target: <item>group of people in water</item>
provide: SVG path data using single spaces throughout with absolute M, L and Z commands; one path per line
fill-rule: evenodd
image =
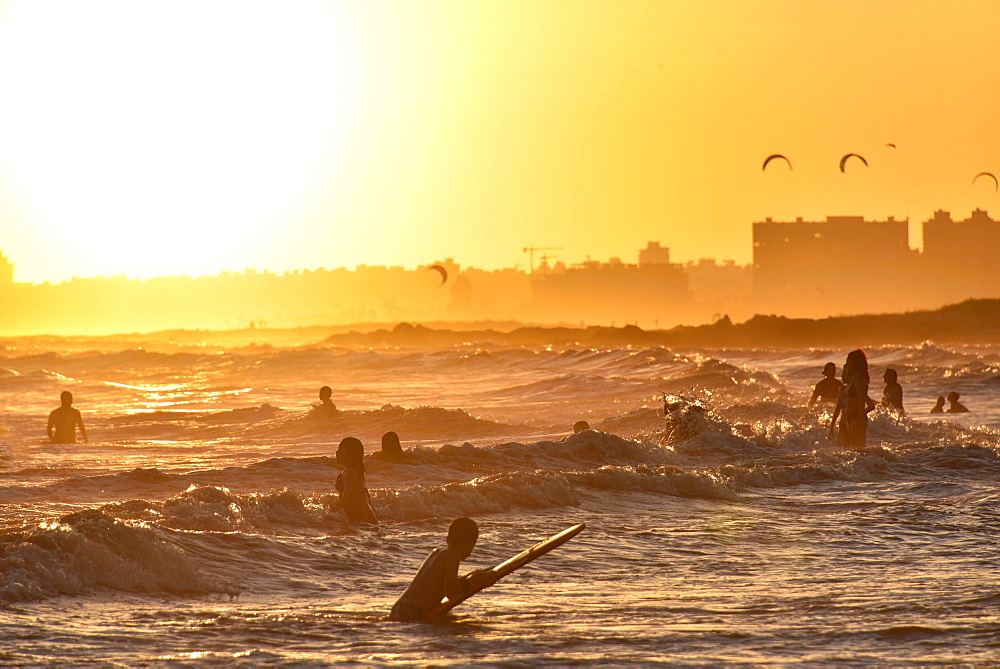
M 841 379 L 837 379 L 835 362 L 827 362 L 823 369 L 824 378 L 816 384 L 807 407 L 810 411 L 820 402 L 835 403 L 829 429 L 829 436 L 842 446 L 861 447 L 865 445 L 868 420 L 868 414 L 877 407 L 868 393 L 870 381 L 868 362 L 863 350 L 855 349 L 849 353 L 843 366 Z M 901 416 L 905 415 L 902 387 L 898 381 L 898 372 L 892 368 L 887 368 L 882 375 L 885 386 L 880 404 L 884 408 Z M 970 411 L 958 401 L 960 396 L 958 392 L 952 391 L 946 397 L 951 406 L 945 411 L 945 397 L 941 395 L 929 413 L 962 413 Z
M 468 557 L 477 541 L 478 527 L 474 520 L 463 517 L 451 522 L 445 548 L 435 548 L 426 558 L 411 583 L 393 607 L 389 619 L 401 621 L 428 620 L 446 596 L 450 599 L 478 590 L 496 579 L 491 570 L 473 572 L 463 577 L 458 576 L 459 563 Z M 829 429 L 830 438 L 847 447 L 864 447 L 866 438 L 868 415 L 877 406 L 868 394 L 870 379 L 867 357 L 860 348 L 848 353 L 840 380 L 836 376 L 836 365 L 831 361 L 824 366 L 822 380 L 817 383 L 808 403 L 810 411 L 820 402 L 835 403 Z M 365 455 L 363 443 L 357 437 L 344 437 L 338 446 L 334 460 L 343 468 L 335 482 L 344 514 L 350 523 L 379 523 L 365 480 Z M 64 390 L 61 395 L 61 406 L 50 413 L 46 432 L 53 443 L 75 443 L 78 428 L 84 441 L 89 440 L 80 412 L 73 407 L 73 393 Z M 883 373 L 884 389 L 880 406 L 904 416 L 903 391 L 895 369 L 887 368 Z M 382 435 L 381 450 L 369 457 L 392 462 L 404 462 L 407 456 L 402 449 L 398 435 L 391 431 Z M 312 407 L 312 416 L 333 417 L 339 412 L 332 401 L 332 388 L 323 385 L 319 394 L 320 403 Z M 959 402 L 959 393 L 953 392 L 939 398 L 931 413 L 961 413 L 969 410 Z M 574 434 L 591 428 L 585 421 L 578 421 L 574 426 Z M 951 405 L 945 410 L 946 399 Z

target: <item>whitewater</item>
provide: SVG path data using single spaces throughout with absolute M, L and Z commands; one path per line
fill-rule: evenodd
M 806 403 L 826 361 L 842 365 L 848 349 L 673 349 L 637 346 L 515 345 L 484 340 L 440 347 L 268 343 L 259 335 L 219 345 L 207 333 L 202 343 L 139 335 L 100 339 L 14 338 L 0 341 L 0 664 L 240 665 L 695 664 L 1000 664 L 1000 587 L 996 571 L 1000 525 L 1000 347 L 948 344 L 868 348 L 872 398 L 879 400 L 886 366 L 898 371 L 908 415 L 873 412 L 864 450 L 840 448 L 826 436 L 832 406 L 807 412 Z M 465 568 L 486 568 L 569 526 L 585 521 L 585 532 L 456 608 L 451 619 L 433 624 L 388 622 L 384 618 L 431 548 L 442 546 L 449 521 L 464 514 L 478 520 L 481 536 Z M 366 447 L 367 481 L 379 525 L 349 525 L 338 506 L 334 450 L 345 436 L 359 437 Z M 49 444 L 44 425 L 62 390 L 72 390 L 91 443 Z M 379 440 L 388 429 L 397 432 L 408 457 L 401 463 L 378 458 Z M 930 415 L 935 398 L 954 389 L 971 413 Z M 311 411 L 321 385 L 332 386 L 339 414 L 327 418 Z M 593 428 L 573 435 L 578 420 Z

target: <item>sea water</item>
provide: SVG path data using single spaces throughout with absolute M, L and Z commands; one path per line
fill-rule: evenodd
M 870 349 L 871 395 L 878 400 L 885 366 L 898 370 L 908 415 L 873 412 L 865 449 L 845 449 L 828 440 L 829 406 L 808 413 L 804 407 L 825 361 L 842 362 L 847 350 L 668 350 L 663 348 L 497 345 L 486 341 L 439 349 L 188 345 L 159 338 L 122 338 L 83 342 L 64 339 L 7 339 L 0 356 L 0 664 L 386 664 L 757 663 L 900 664 L 1000 662 L 1000 585 L 996 574 L 1000 525 L 1000 348 L 925 345 Z M 456 608 L 452 619 L 432 624 L 388 622 L 384 616 L 432 547 L 442 546 L 449 521 L 463 514 L 478 520 L 482 533 L 467 568 L 488 567 L 572 524 L 586 522 L 584 533 Z M 402 464 L 367 458 L 367 478 L 379 526 L 347 525 L 334 492 L 336 444 L 345 436 L 358 436 L 371 454 L 385 431 L 396 430 L 408 455 Z M 63 389 L 73 391 L 92 441 L 54 446 L 45 437 L 45 421 Z M 927 414 L 936 397 L 955 389 L 972 412 L 963 415 Z M 324 418 L 309 411 L 321 385 L 331 385 L 340 414 Z M 580 419 L 594 428 L 573 436 L 571 425 Z

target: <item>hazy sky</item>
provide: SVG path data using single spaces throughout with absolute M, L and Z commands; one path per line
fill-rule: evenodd
M 752 220 L 851 214 L 910 217 L 912 232 L 939 207 L 963 219 L 977 206 L 1000 216 L 1000 197 L 989 180 L 971 181 L 982 170 L 1000 173 L 1000 12 L 994 2 L 746 0 L 636 2 L 433 0 L 333 2 L 0 0 L 0 249 L 16 266 L 16 280 L 34 282 L 95 275 L 213 274 L 225 269 L 286 269 L 384 264 L 414 266 L 445 258 L 485 268 L 527 263 L 526 245 L 564 247 L 554 254 L 567 263 L 618 256 L 631 263 L 649 239 L 670 247 L 675 261 L 712 257 L 750 262 Z M 762 174 L 761 161 L 775 151 L 790 157 L 794 171 L 774 163 Z M 865 155 L 869 168 L 855 162 L 840 174 L 838 158 L 849 151 Z

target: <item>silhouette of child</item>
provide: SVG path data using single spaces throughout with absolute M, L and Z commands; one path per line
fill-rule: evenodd
M 466 517 L 460 517 L 451 522 L 448 532 L 446 548 L 436 548 L 427 556 L 410 584 L 391 609 L 389 619 L 396 621 L 426 621 L 432 611 L 440 605 L 445 597 L 455 598 L 495 582 L 495 574 L 489 570 L 478 570 L 461 577 L 457 576 L 460 562 L 469 557 L 478 539 L 479 530 L 475 521 Z
M 313 406 L 312 413 L 314 416 L 329 417 L 336 415 L 337 409 L 332 400 L 332 389 L 328 386 L 322 386 L 319 392 L 320 403 Z
M 944 396 L 939 396 L 934 407 L 930 411 L 930 413 L 943 413 L 946 400 Z

